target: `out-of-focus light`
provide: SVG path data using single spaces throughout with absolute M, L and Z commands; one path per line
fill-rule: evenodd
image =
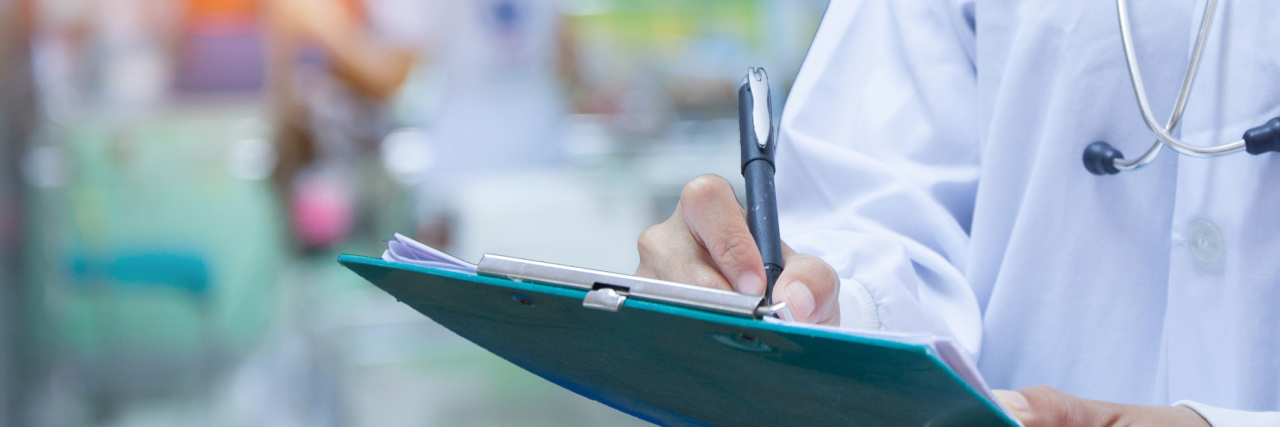
M 273 146 L 267 140 L 260 138 L 237 139 L 232 145 L 227 160 L 227 166 L 231 175 L 239 179 L 248 180 L 259 180 L 270 176 L 276 166 L 277 156 Z
M 66 155 L 62 148 L 57 146 L 36 146 L 31 148 L 25 153 L 21 165 L 21 171 L 23 178 L 28 185 L 38 188 L 56 188 L 65 186 L 69 181 L 70 171 Z
M 432 137 L 420 129 L 412 128 L 395 130 L 383 139 L 380 148 L 380 152 L 383 165 L 393 179 L 403 185 L 411 185 L 421 181 L 434 163 L 435 157 Z
M 601 115 L 572 115 L 567 121 L 563 148 L 569 158 L 577 162 L 584 162 L 600 158 L 611 154 L 615 149 L 615 142 L 605 125 L 608 118 Z
M 322 172 L 301 175 L 295 183 L 291 208 L 292 227 L 295 234 L 305 246 L 316 248 L 328 247 L 344 240 L 350 235 L 355 216 L 355 197 L 349 183 L 341 174 L 326 173 Z

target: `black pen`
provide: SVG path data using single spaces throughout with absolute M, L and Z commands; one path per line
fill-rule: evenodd
M 775 172 L 774 161 L 776 134 L 773 130 L 770 94 L 767 75 L 763 68 L 748 68 L 748 73 L 738 92 L 740 142 L 742 157 L 742 174 L 746 184 L 748 225 L 762 256 L 767 278 L 764 299 L 766 305 L 773 305 L 772 295 L 775 284 L 784 266 L 773 177 Z

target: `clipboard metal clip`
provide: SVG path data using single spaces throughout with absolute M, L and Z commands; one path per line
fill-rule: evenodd
M 588 292 L 583 302 L 584 307 L 614 312 L 618 311 L 627 298 L 626 294 L 620 294 L 612 288 L 604 287 L 604 288 L 593 290 Z
M 776 315 L 785 320 L 792 320 L 790 308 L 783 302 L 765 306 L 763 297 L 652 279 L 541 262 L 490 254 L 485 254 L 477 265 L 477 273 L 482 275 L 570 287 L 587 291 L 583 303 L 583 307 L 614 312 L 619 311 L 627 299 L 632 299 L 670 304 L 742 317 L 759 318 Z

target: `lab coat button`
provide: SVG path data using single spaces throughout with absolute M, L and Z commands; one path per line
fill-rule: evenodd
M 1205 219 L 1197 219 L 1188 226 L 1187 235 L 1187 244 L 1193 258 L 1202 264 L 1209 265 L 1217 263 L 1225 253 L 1226 246 L 1220 229 L 1213 223 Z

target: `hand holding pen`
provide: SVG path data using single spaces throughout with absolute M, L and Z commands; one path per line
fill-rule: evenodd
M 683 189 L 675 211 L 667 221 L 648 228 L 640 236 L 638 245 L 641 261 L 635 275 L 764 296 L 769 283 L 765 260 L 751 232 L 744 209 L 738 202 L 729 181 L 714 175 L 702 175 L 689 182 Z M 840 312 L 837 300 L 839 281 L 833 268 L 817 257 L 792 251 L 785 243 L 778 240 L 776 264 L 781 270 L 776 277 L 775 291 L 770 294 L 772 300 L 787 302 L 798 321 L 831 325 L 840 325 Z M 767 78 L 761 69 L 761 90 L 766 91 L 762 105 L 768 106 Z M 772 128 L 772 119 L 759 120 Z M 756 121 L 752 120 L 749 128 L 754 134 Z M 776 138 L 772 129 L 768 129 L 772 138 Z

